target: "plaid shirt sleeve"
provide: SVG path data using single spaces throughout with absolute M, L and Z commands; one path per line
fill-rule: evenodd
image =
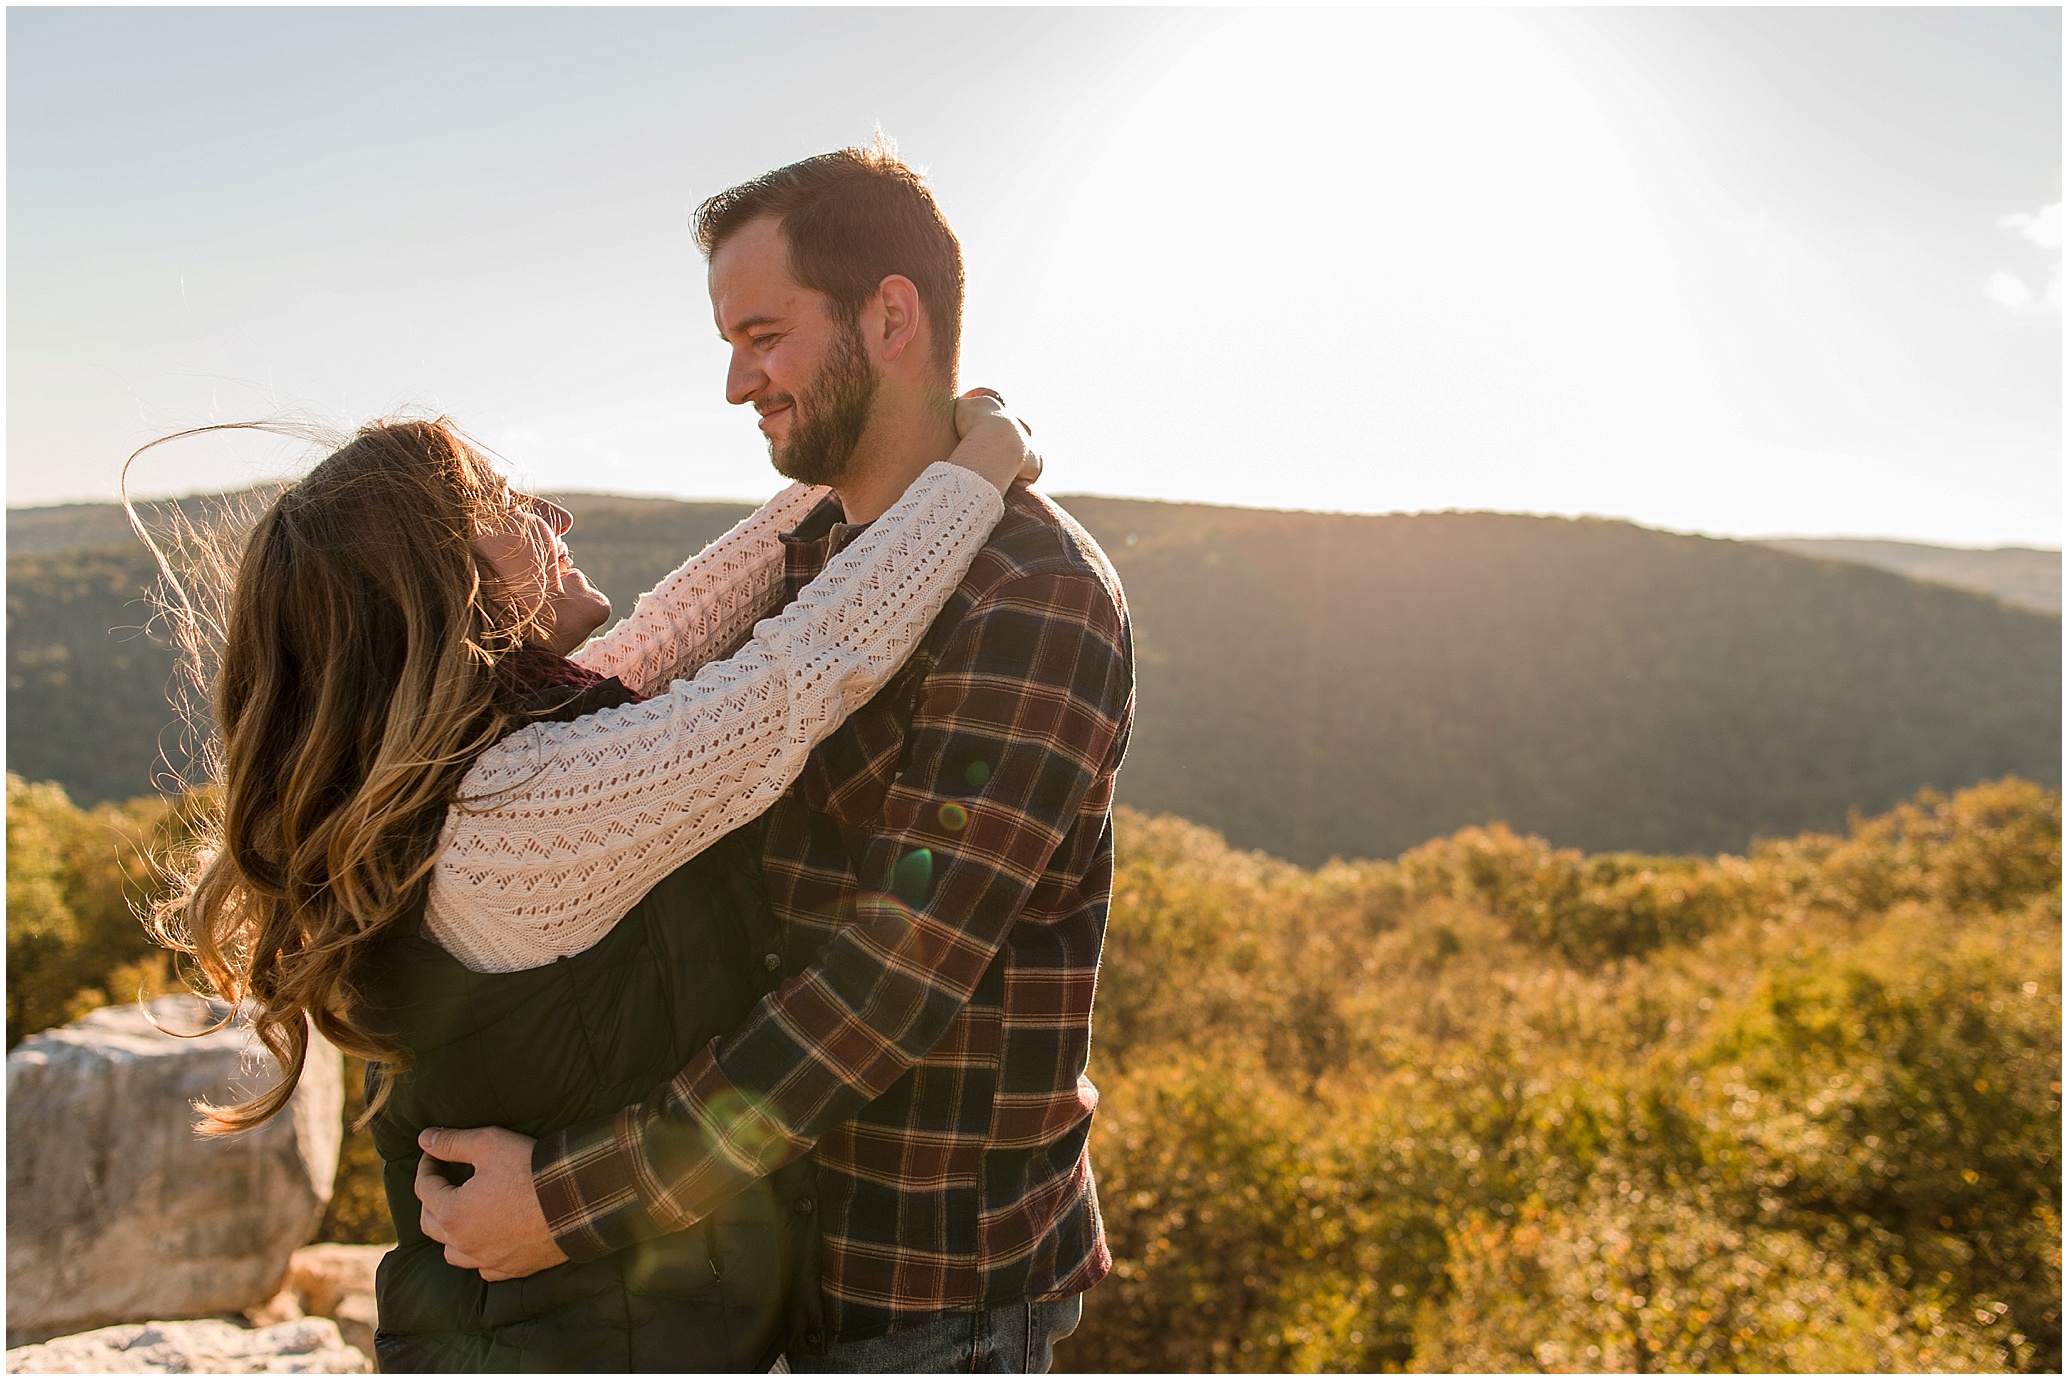
M 1124 632 L 1111 596 L 1091 575 L 1021 574 L 986 591 L 964 616 L 920 690 L 904 763 L 868 833 L 860 874 L 879 888 L 858 895 L 855 922 L 839 932 L 814 964 L 761 1002 L 742 1028 L 709 1048 L 643 1103 L 541 1139 L 534 1152 L 534 1183 L 557 1244 L 574 1260 L 591 1259 L 641 1239 L 691 1226 L 742 1187 L 795 1157 L 884 1092 L 936 1044 L 975 991 L 1099 775 L 1113 768 L 1133 690 Z

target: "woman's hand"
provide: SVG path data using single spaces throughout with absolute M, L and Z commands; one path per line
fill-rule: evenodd
M 974 470 L 994 484 L 1003 493 L 1016 481 L 1034 482 L 1042 472 L 1042 459 L 1030 446 L 1031 429 L 1006 412 L 998 395 L 989 389 L 973 389 L 956 401 L 955 420 L 960 442 L 949 458 L 950 462 Z

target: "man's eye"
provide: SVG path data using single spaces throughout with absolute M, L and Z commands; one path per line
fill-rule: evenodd
M 756 348 L 766 349 L 779 338 L 774 334 L 763 334 L 750 337 L 750 343 Z

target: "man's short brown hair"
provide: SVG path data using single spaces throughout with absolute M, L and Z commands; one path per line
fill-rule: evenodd
M 690 221 L 697 244 L 707 259 L 727 240 L 752 221 L 774 215 L 787 243 L 791 272 L 800 284 L 826 295 L 839 318 L 852 325 L 885 276 L 900 274 L 915 284 L 931 329 L 933 361 L 952 383 L 958 353 L 965 279 L 961 249 L 922 177 L 899 158 L 893 145 L 879 133 L 871 146 L 846 148 L 804 159 L 714 195 L 701 204 Z

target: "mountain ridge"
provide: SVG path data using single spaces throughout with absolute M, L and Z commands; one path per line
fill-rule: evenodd
M 1329 856 L 1384 857 L 1463 826 L 1500 820 L 1568 847 L 1669 852 L 1741 850 L 1752 838 L 1843 826 L 1849 811 L 1877 812 L 1927 786 L 1948 790 L 2012 772 L 2057 785 L 2060 771 L 2060 618 L 1898 573 L 1749 542 L 1662 532 L 1622 521 L 1466 513 L 1366 516 L 1060 496 L 1115 561 L 1136 623 L 1139 713 L 1119 797 L 1138 808 L 1187 816 L 1245 846 L 1311 865 Z M 9 767 L 33 779 L 58 779 L 85 801 L 137 794 L 149 784 L 145 763 L 162 748 L 179 765 L 179 735 L 163 702 L 170 655 L 145 637 L 109 638 L 106 629 L 142 625 L 150 559 L 109 513 L 9 510 Z M 672 565 L 750 511 L 749 505 L 572 494 L 574 555 L 623 612 Z
M 1050 495 L 1066 508 L 1074 501 L 1117 502 L 1328 517 L 1378 517 L 1489 516 L 1619 522 L 1676 535 L 1763 545 L 1815 558 L 1876 567 L 1923 581 L 1991 595 L 2020 607 L 2057 614 L 2061 611 L 2061 553 L 2059 549 L 2016 545 L 1969 547 L 1882 538 L 1816 537 L 1729 537 L 1648 527 L 1633 520 L 1616 518 L 1557 519 L 1549 515 L 1478 509 L 1456 509 L 1379 514 L 1341 513 L 1318 509 L 1266 508 L 1080 494 Z M 126 545 L 135 540 L 118 505 L 105 502 L 78 502 L 7 509 L 9 554 L 46 554 L 93 545 Z M 755 505 L 741 500 L 687 499 L 581 490 L 553 490 L 547 495 L 558 501 L 575 500 L 577 510 L 689 509 L 712 514 L 749 513 Z M 141 502 L 138 506 L 148 514 L 174 507 L 190 513 L 260 489 L 225 495 L 192 495 Z

